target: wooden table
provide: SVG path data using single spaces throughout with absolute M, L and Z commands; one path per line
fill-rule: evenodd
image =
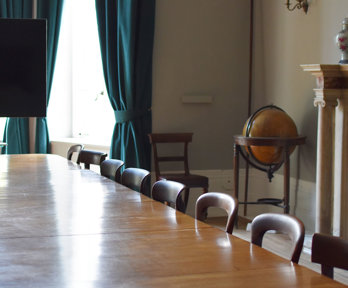
M 26 155 L 0 156 L 0 287 L 177 287 L 329 287 L 344 287 L 338 283 L 306 268 L 292 263 L 245 241 L 209 226 L 190 217 L 90 171 L 80 169 L 71 162 L 59 156 L 30 154 Z

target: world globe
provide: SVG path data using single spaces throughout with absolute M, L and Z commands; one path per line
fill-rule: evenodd
M 250 137 L 275 137 L 290 138 L 298 136 L 296 125 L 289 115 L 285 111 L 278 107 L 273 105 L 269 105 L 261 108 L 249 117 L 244 126 L 243 131 L 243 136 Z M 283 147 L 279 146 L 248 146 L 246 150 L 250 156 L 263 165 L 274 165 L 283 161 Z M 292 153 L 296 146 L 290 147 L 290 154 Z

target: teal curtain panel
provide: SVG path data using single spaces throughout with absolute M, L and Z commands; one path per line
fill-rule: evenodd
M 1 0 L 0 3 L 0 17 L 3 18 L 15 18 L 19 19 L 26 18 L 32 18 L 32 7 L 33 5 L 31 0 Z
M 37 18 L 47 19 L 47 105 L 48 105 L 54 72 L 55 63 L 58 43 L 61 21 L 62 12 L 63 4 L 64 0 L 37 0 Z M 47 125 L 47 121 L 46 117 L 38 117 L 36 123 L 35 153 L 50 153 L 49 136 Z
M 7 144 L 3 149 L 3 154 L 24 154 L 29 153 L 29 122 L 28 118 L 8 118 L 6 122 L 3 139 Z M 32 1 L 28 0 L 2 0 L 0 3 L 0 18 L 15 18 L 19 19 L 24 18 L 32 18 Z
M 120 159 L 125 162 L 125 167 L 138 167 L 150 170 L 151 164 L 151 149 L 147 134 L 151 133 L 152 121 L 151 113 L 152 95 L 152 61 L 155 13 L 155 0 L 96 0 L 96 10 L 101 51 L 105 81 L 110 102 L 115 112 L 116 119 L 110 151 L 110 158 Z

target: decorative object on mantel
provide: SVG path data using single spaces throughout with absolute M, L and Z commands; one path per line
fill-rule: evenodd
M 292 6 L 291 8 L 292 2 L 291 4 L 290 0 L 286 0 L 288 1 L 284 4 L 286 5 L 288 10 L 291 11 L 295 10 L 296 8 L 299 9 L 303 9 L 303 11 L 307 14 L 308 9 L 309 5 L 307 0 L 296 0 L 297 3 Z
M 341 51 L 341 60 L 338 62 L 341 64 L 348 64 L 348 17 L 346 17 L 342 22 L 342 30 L 337 34 L 336 39 L 336 43 Z

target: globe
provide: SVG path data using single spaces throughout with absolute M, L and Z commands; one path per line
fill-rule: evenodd
M 261 108 L 248 118 L 243 129 L 243 135 L 247 137 L 280 137 L 289 138 L 298 136 L 296 125 L 289 115 L 285 111 L 278 107 L 273 105 L 269 105 Z M 280 163 L 283 159 L 283 147 L 277 146 L 248 146 L 246 150 L 249 154 L 252 157 L 257 161 L 265 165 L 272 165 Z M 290 148 L 290 154 L 292 153 L 296 146 Z

